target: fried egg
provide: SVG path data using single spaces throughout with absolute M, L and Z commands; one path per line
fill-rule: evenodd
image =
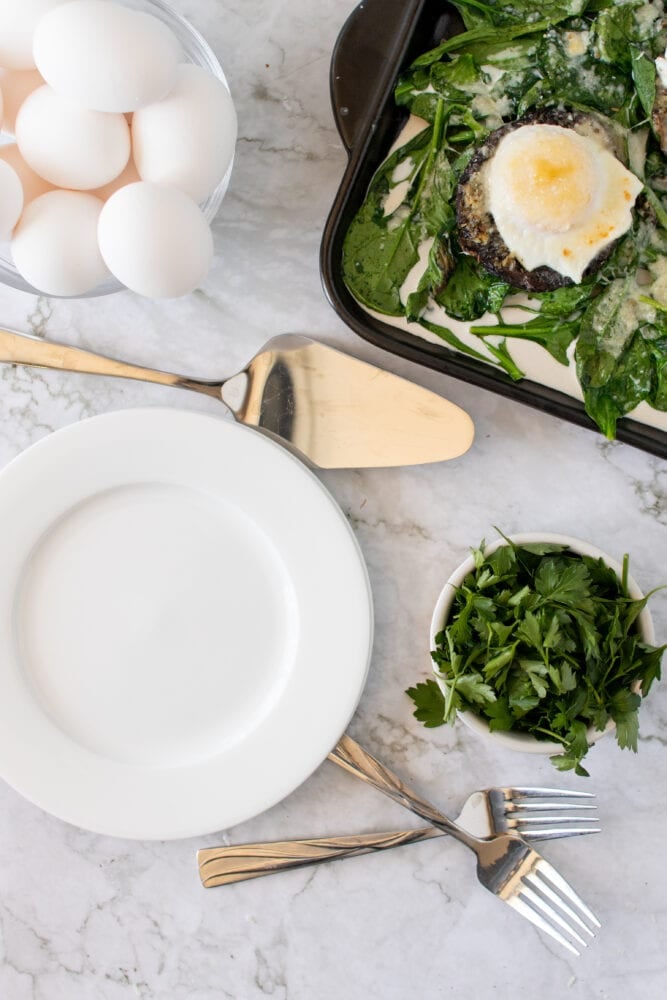
M 484 166 L 484 181 L 488 209 L 507 248 L 528 271 L 546 266 L 578 284 L 588 266 L 604 249 L 627 231 L 632 223 L 632 209 L 643 185 L 613 154 L 592 136 L 580 134 L 572 129 L 550 124 L 528 124 L 504 134 L 495 152 Z

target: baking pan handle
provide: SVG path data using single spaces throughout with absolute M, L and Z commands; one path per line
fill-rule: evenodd
M 377 115 L 383 97 L 399 62 L 399 54 L 407 44 L 415 21 L 421 12 L 425 0 L 364 0 L 353 11 L 342 28 L 333 51 L 330 76 L 331 97 L 335 121 L 343 143 L 348 153 L 352 151 L 359 136 L 365 132 Z

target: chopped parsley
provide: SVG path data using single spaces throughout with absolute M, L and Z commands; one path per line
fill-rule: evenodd
M 627 592 L 628 556 L 624 557 L 622 579 L 603 562 L 554 544 L 516 544 L 509 540 L 487 555 L 484 542 L 473 552 L 475 567 L 456 590 L 450 614 L 431 654 L 445 692 L 432 677 L 407 690 L 415 705 L 414 716 L 428 728 L 454 722 L 457 711 L 472 711 L 488 722 L 491 731 L 514 731 L 562 744 L 562 752 L 550 757 L 557 769 L 588 775 L 581 763 L 589 749 L 589 729 L 601 731 L 613 720 L 618 745 L 636 752 L 639 728 L 638 712 L 654 681 L 660 678 L 661 659 L 666 646 L 654 647 L 642 641 L 636 622 L 651 594 L 635 601 Z

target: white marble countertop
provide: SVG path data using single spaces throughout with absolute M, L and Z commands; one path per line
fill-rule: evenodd
M 575 784 L 596 791 L 604 831 L 598 837 L 546 844 L 544 850 L 597 912 L 604 927 L 583 958 L 570 957 L 477 886 L 472 858 L 458 845 L 439 841 L 215 890 L 200 888 L 194 850 L 219 843 L 345 833 L 415 825 L 408 814 L 327 763 L 284 802 L 239 827 L 195 842 L 139 843 L 94 836 L 47 816 L 0 782 L 0 996 L 5 1000 L 261 1000 L 437 1000 L 448 997 L 602 1000 L 662 998 L 667 987 L 667 879 L 663 857 L 667 812 L 667 687 L 658 685 L 642 710 L 639 755 L 622 752 L 607 738 L 590 753 L 591 780 L 556 774 L 547 760 L 501 751 L 459 726 L 427 731 L 415 722 L 404 689 L 429 671 L 428 622 L 442 580 L 495 524 L 507 532 L 544 529 L 579 535 L 618 557 L 629 550 L 635 577 L 645 590 L 667 580 L 667 464 L 657 458 L 376 350 L 352 334 L 335 315 L 321 290 L 317 256 L 324 221 L 343 171 L 345 159 L 330 112 L 328 74 L 331 50 L 352 0 L 179 0 L 174 4 L 207 36 L 226 70 L 239 111 L 240 138 L 232 183 L 215 224 L 216 260 L 203 289 L 183 300 L 158 304 L 125 293 L 94 301 L 51 301 L 1 289 L 1 324 L 172 370 L 210 377 L 238 370 L 273 333 L 305 332 L 429 386 L 467 408 L 476 422 L 476 443 L 463 459 L 424 468 L 332 472 L 321 475 L 354 528 L 369 567 L 376 609 L 376 636 L 370 678 L 349 731 L 436 802 L 453 811 L 469 791 L 494 783 Z M 41 436 L 88 415 L 134 406 L 169 405 L 218 413 L 213 400 L 137 384 L 3 367 L 0 371 L 0 460 L 3 464 Z M 667 593 L 651 602 L 659 641 L 667 640 Z

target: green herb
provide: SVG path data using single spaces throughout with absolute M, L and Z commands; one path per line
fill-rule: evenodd
M 537 54 L 537 60 L 549 85 L 550 94 L 557 95 L 564 105 L 613 115 L 630 101 L 632 90 L 632 82 L 625 66 L 601 61 L 595 54 L 589 39 L 587 49 L 582 55 L 573 58 L 568 51 L 566 33 L 553 26 L 545 35 Z M 581 28 L 585 30 L 587 23 L 582 21 Z M 590 34 L 584 35 L 582 29 L 582 37 L 590 39 Z
M 639 294 L 640 287 L 631 278 L 613 280 L 602 294 L 590 303 L 581 321 L 575 353 L 578 377 L 583 390 L 587 411 L 609 439 L 615 437 L 616 421 L 640 403 L 654 398 L 667 358 L 663 356 L 667 317 L 659 304 L 648 295 Z
M 656 73 L 655 64 L 643 51 L 638 51 L 633 56 L 631 66 L 633 79 L 641 105 L 646 115 L 650 117 L 652 112 L 656 94 Z
M 401 315 L 403 311 L 400 295 L 400 288 L 411 269 L 418 260 L 419 242 L 426 234 L 422 225 L 414 221 L 423 184 L 424 166 L 432 150 L 432 130 L 425 130 L 389 158 L 375 177 L 364 206 L 353 222 L 346 236 L 343 261 L 349 287 L 361 302 L 377 311 L 391 315 Z M 384 202 L 396 184 L 392 179 L 394 171 L 399 167 L 405 169 L 410 184 L 411 198 L 400 212 L 385 214 Z
M 457 263 L 443 289 L 435 295 L 435 300 L 444 307 L 451 317 L 467 321 L 475 320 L 488 312 L 495 313 L 499 310 L 509 290 L 510 286 L 487 272 L 472 258 L 460 254 Z
M 343 277 L 354 297 L 368 308 L 429 330 L 454 350 L 496 366 L 515 380 L 524 376 L 512 357 L 512 340 L 536 341 L 562 365 L 574 364 L 588 413 L 607 437 L 614 438 L 618 420 L 642 402 L 658 410 L 667 410 L 667 304 L 664 291 L 667 272 L 667 165 L 653 118 L 664 102 L 654 61 L 667 45 L 667 21 L 662 0 L 546 0 L 454 0 L 466 30 L 418 57 L 396 85 L 395 102 L 425 121 L 424 130 L 392 154 L 377 171 L 365 201 L 348 229 L 343 252 Z M 605 266 L 578 285 L 530 296 L 530 308 L 539 307 L 539 315 L 521 324 L 502 314 L 515 290 L 461 251 L 457 241 L 455 203 L 458 180 L 473 155 L 492 131 L 533 109 L 568 108 L 594 114 L 626 150 L 629 165 L 645 186 L 635 206 L 633 229 L 620 239 Z M 466 330 L 480 339 L 479 351 L 448 325 L 446 318 L 471 325 Z M 474 322 L 487 313 L 498 316 L 497 326 Z M 403 195 L 396 200 L 398 183 Z
M 639 706 L 659 674 L 664 648 L 646 645 L 637 629 L 637 619 L 651 595 L 635 601 L 627 593 L 628 557 L 624 559 L 622 579 L 603 562 L 554 544 L 517 545 L 505 538 L 505 543 L 488 554 L 483 543 L 473 552 L 475 568 L 455 591 L 451 612 L 431 654 L 443 688 L 431 677 L 406 691 L 416 705 L 414 716 L 428 728 L 454 722 L 457 711 L 473 711 L 487 721 L 491 731 L 514 731 L 562 744 L 562 752 L 550 758 L 557 768 L 587 775 L 582 762 L 589 749 L 589 729 L 600 731 L 613 721 L 619 746 L 637 752 Z
M 472 326 L 470 332 L 474 334 L 484 333 L 488 334 L 490 330 L 506 337 L 514 337 L 532 341 L 540 344 L 551 353 L 555 360 L 565 365 L 569 363 L 567 350 L 579 331 L 579 322 L 565 322 L 556 318 L 540 317 L 522 324 L 500 324 L 495 327 L 484 327 Z

